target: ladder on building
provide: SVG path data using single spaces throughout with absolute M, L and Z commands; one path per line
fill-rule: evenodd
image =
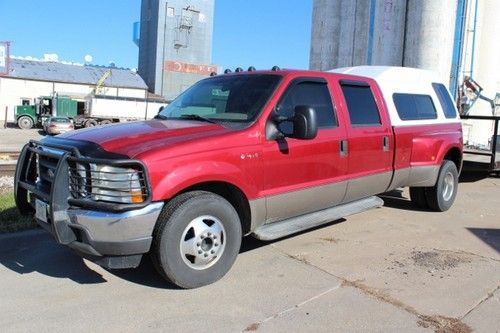
M 94 90 L 94 94 L 97 95 L 104 94 L 105 92 L 105 88 L 104 83 L 105 81 L 112 73 L 111 69 L 108 69 L 108 70 L 104 72 L 96 83 L 95 89 Z

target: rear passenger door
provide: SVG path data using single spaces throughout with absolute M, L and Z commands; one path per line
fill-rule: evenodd
M 330 90 L 326 80 L 318 78 L 296 78 L 290 83 L 275 107 L 275 114 L 286 117 L 291 117 L 294 113 L 294 108 L 299 105 L 305 105 L 315 108 L 319 128 L 316 138 L 309 140 L 287 138 L 280 140 L 265 140 L 263 147 L 266 175 L 264 193 L 266 197 L 267 211 L 267 222 L 280 220 L 333 206 L 341 202 L 345 194 L 346 186 L 347 159 L 340 155 L 339 141 L 346 136 L 344 123 L 336 116 L 332 101 Z M 291 123 L 283 122 L 279 128 L 283 133 L 291 133 L 292 129 Z
M 348 158 L 348 182 L 345 202 L 356 200 L 371 195 L 385 192 L 389 186 L 392 176 L 393 169 L 392 164 L 394 147 L 392 130 L 382 97 L 375 83 L 361 81 L 339 80 L 337 87 L 342 97 L 342 108 L 348 119 L 347 136 L 342 143 L 342 151 Z

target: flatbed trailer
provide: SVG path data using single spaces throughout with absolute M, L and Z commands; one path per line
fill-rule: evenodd
M 491 135 L 491 140 L 488 148 L 486 149 L 470 146 L 466 144 L 464 146 L 464 169 L 478 171 L 485 171 L 493 173 L 500 174 L 500 140 L 498 131 L 499 129 L 500 116 L 465 115 L 461 115 L 461 119 L 465 120 L 492 121 L 493 123 L 493 131 Z

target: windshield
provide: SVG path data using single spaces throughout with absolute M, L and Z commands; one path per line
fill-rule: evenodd
M 265 74 L 237 75 L 217 76 L 200 81 L 187 90 L 179 96 L 159 113 L 159 118 L 164 119 L 185 119 L 216 122 L 244 124 L 248 124 L 255 120 L 273 92 L 281 78 L 279 75 Z

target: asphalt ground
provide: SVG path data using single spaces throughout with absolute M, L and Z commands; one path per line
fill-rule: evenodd
M 456 203 L 448 212 L 440 213 L 418 210 L 408 200 L 408 191 L 395 191 L 383 197 L 385 207 L 351 216 L 314 230 L 273 242 L 262 242 L 246 237 L 236 263 L 226 277 L 214 284 L 194 290 L 178 289 L 162 280 L 147 259 L 135 270 L 108 271 L 80 258 L 69 249 L 56 243 L 48 234 L 40 230 L 0 236 L 0 326 L 4 332 L 49 330 L 55 332 L 82 332 L 95 331 L 118 332 L 154 331 L 169 332 L 236 332 L 240 331 L 283 332 L 500 332 L 500 179 L 468 174 L 461 182 Z
M 6 129 L 0 128 L 0 153 L 7 152 L 19 152 L 22 148 L 30 139 L 39 140 L 46 136 L 46 135 L 42 129 L 35 129 L 23 130 L 16 128 L 11 127 Z

